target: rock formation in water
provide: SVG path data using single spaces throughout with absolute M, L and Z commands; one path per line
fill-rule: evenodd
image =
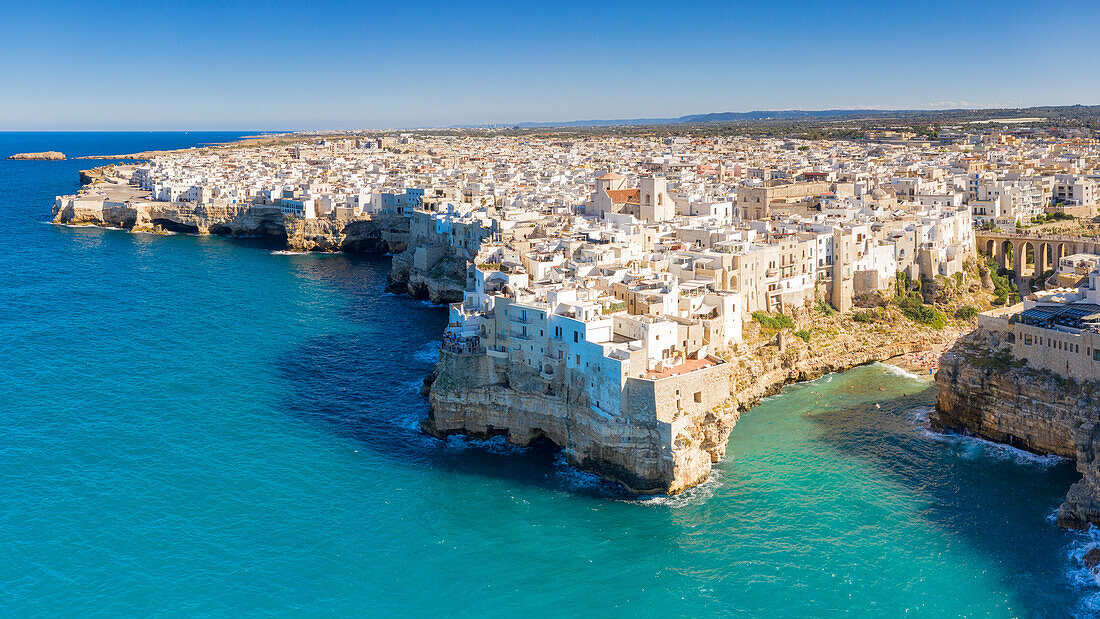
M 66 160 L 66 157 L 63 153 L 55 151 L 46 151 L 40 152 L 19 153 L 11 155 L 6 159 L 13 160 L 30 160 L 55 161 Z
M 1081 383 L 1061 377 L 1049 371 L 1030 368 L 1022 361 L 995 352 L 1001 347 L 998 333 L 980 329 L 961 339 L 943 357 L 935 378 L 939 389 L 936 409 L 931 418 L 934 428 L 963 432 L 1041 454 L 1051 454 L 1075 460 L 1082 479 L 1073 485 L 1058 512 L 1058 525 L 1069 528 L 1083 528 L 1100 523 L 1100 384 L 1093 382 Z

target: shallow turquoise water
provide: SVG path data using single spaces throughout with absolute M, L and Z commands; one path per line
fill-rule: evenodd
M 743 415 L 714 480 L 679 497 L 637 500 L 567 466 L 549 449 L 514 449 L 497 442 L 435 441 L 415 431 L 427 408 L 416 389 L 433 362 L 445 311 L 383 290 L 386 258 L 273 255 L 261 242 L 181 236 L 163 237 L 45 225 L 54 194 L 76 191 L 79 162 L 0 162 L 0 207 L 6 215 L 0 261 L 0 551 L 0 607 L 9 615 L 298 613 L 303 614 L 607 614 L 823 616 L 1088 616 L 1095 603 L 1097 585 L 1071 565 L 1091 539 L 1057 530 L 1048 519 L 1076 476 L 1072 466 L 969 439 L 931 434 L 922 425 L 935 394 L 928 384 L 873 365 L 788 389 Z M 175 134 L 0 134 L 0 153 L 56 148 L 67 139 L 99 152 L 177 146 L 216 139 Z

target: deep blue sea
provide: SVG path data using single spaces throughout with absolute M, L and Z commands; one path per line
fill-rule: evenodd
M 53 196 L 78 190 L 77 170 L 98 162 L 0 162 L 0 558 L 0 611 L 5 616 L 297 614 L 301 615 L 679 616 L 1034 617 L 1096 616 L 1100 587 L 1075 562 L 1093 538 L 1056 529 L 1051 517 L 1076 475 L 1073 465 L 964 437 L 935 435 L 923 427 L 935 395 L 930 383 L 876 364 L 787 389 L 743 415 L 713 481 L 674 498 L 634 499 L 567 465 L 550 449 L 517 449 L 498 442 L 436 441 L 416 431 L 427 405 L 416 391 L 435 360 L 445 310 L 383 291 L 388 258 L 335 255 L 276 255 L 259 241 L 141 234 L 48 225 Z M 170 148 L 231 139 L 230 133 L 0 133 L 0 154 L 53 149 L 73 155 Z

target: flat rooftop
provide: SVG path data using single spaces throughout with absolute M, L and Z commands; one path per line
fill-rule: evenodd
M 709 358 L 702 359 L 689 359 L 681 364 L 667 368 L 662 371 L 653 370 L 646 373 L 644 378 L 654 380 L 686 374 L 701 369 L 718 365 L 719 363 Z

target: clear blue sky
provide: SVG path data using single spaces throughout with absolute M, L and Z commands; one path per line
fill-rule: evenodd
M 585 2 L 391 1 L 383 3 L 183 1 L 117 2 L 0 0 L 0 129 L 288 129 L 369 128 L 609 118 L 660 117 L 709 112 L 779 109 L 986 107 L 1100 103 L 1100 2 L 1072 2 L 789 2 Z

